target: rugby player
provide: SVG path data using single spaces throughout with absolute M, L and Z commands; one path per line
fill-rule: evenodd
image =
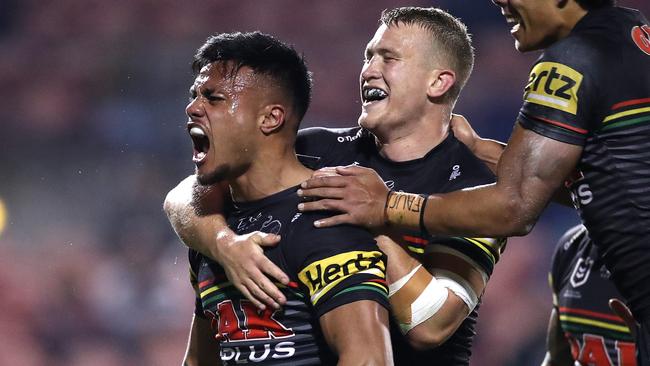
M 383 13 L 378 30 L 365 51 L 365 60 L 360 79 L 363 108 L 358 123 L 364 128 L 336 129 L 313 128 L 300 131 L 296 147 L 299 153 L 314 157 L 324 166 L 358 163 L 376 168 L 395 189 L 411 190 L 425 194 L 451 191 L 474 185 L 493 182 L 494 176 L 487 167 L 450 133 L 449 122 L 451 111 L 472 69 L 473 51 L 465 27 L 461 22 L 439 9 L 399 8 Z M 423 237 L 417 230 L 384 231 L 388 236 L 379 236 L 379 245 L 389 256 L 387 273 L 391 289 L 392 312 L 396 319 L 393 334 L 395 361 L 399 364 L 468 365 L 477 315 L 477 303 L 503 247 L 503 241 L 478 238 Z M 215 240 L 208 235 L 218 231 L 214 220 L 201 217 L 188 219 L 192 212 L 187 210 L 191 184 L 182 184 L 168 195 L 166 209 L 181 238 L 190 240 L 189 245 L 199 247 Z M 218 255 L 226 258 L 234 245 L 221 244 Z M 433 350 L 416 351 L 413 347 L 423 348 L 440 346 Z M 262 291 L 246 285 L 252 293 L 259 295 Z M 247 258 L 233 261 L 235 269 Z M 208 236 L 196 232 L 207 229 Z M 254 253 L 251 248 L 239 252 Z M 263 284 L 267 291 L 271 285 Z
M 635 351 L 632 335 L 625 321 L 608 307 L 608 300 L 621 297 L 610 279 L 610 272 L 605 268 L 599 255 L 598 250 L 589 237 L 586 229 L 582 224 L 568 230 L 558 242 L 553 257 L 549 280 L 553 296 L 553 307 L 549 321 L 547 341 L 547 354 L 542 366 L 571 365 L 578 364 L 583 365 L 636 366 Z
M 298 161 L 293 147 L 298 126 L 310 102 L 311 78 L 302 59 L 294 49 L 265 34 L 256 32 L 221 34 L 210 37 L 195 55 L 193 65 L 196 78 L 190 90 L 191 96 L 186 112 L 189 119 L 187 126 L 194 148 L 193 158 L 199 183 L 207 185 L 228 181 L 232 199 L 227 225 L 240 235 L 259 230 L 283 235 L 282 243 L 264 253 L 270 260 L 286 272 L 290 280 L 282 290 L 287 299 L 283 308 L 260 311 L 229 283 L 221 266 L 193 249 L 189 251 L 192 284 L 196 292 L 196 308 L 185 361 L 185 365 L 211 365 L 220 360 L 225 365 L 252 362 L 263 365 L 392 365 L 391 343 L 388 328 L 388 305 L 384 255 L 378 248 L 372 235 L 359 227 L 341 226 L 325 232 L 317 232 L 312 223 L 321 213 L 298 213 L 296 207 L 300 199 L 296 193 L 299 184 L 313 173 Z
M 508 145 L 499 162 L 497 184 L 440 195 L 432 195 L 418 205 L 400 199 L 401 194 L 393 193 L 386 199 L 389 189 L 372 171 L 348 172 L 347 177 L 320 177 L 303 185 L 304 194 L 331 198 L 320 202 L 305 204 L 304 209 L 319 209 L 325 206 L 344 213 L 318 223 L 323 226 L 345 223 L 355 223 L 373 227 L 387 224 L 445 235 L 510 236 L 527 234 L 555 192 L 564 184 L 571 189 L 574 202 L 618 289 L 629 304 L 640 328 L 637 344 L 640 365 L 650 365 L 650 220 L 650 136 L 650 63 L 650 27 L 646 18 L 637 10 L 617 7 L 609 0 L 493 0 L 512 26 L 516 48 L 522 52 L 543 49 L 544 53 L 532 68 L 522 107 Z M 355 195 L 344 195 L 343 191 L 354 191 Z

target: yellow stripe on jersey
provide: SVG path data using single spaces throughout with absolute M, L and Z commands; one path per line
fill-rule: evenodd
M 230 282 L 224 282 L 218 286 L 216 285 L 209 288 L 200 293 L 200 297 L 203 298 L 207 295 L 216 291 L 232 285 L 232 283 Z
M 630 333 L 629 327 L 622 325 L 617 325 L 601 321 L 585 318 L 560 314 L 560 321 L 570 322 L 574 323 L 587 325 L 626 333 Z
M 496 259 L 490 250 L 482 243 L 476 239 L 472 238 L 463 238 L 473 244 L 474 244 L 481 249 L 488 255 L 492 262 L 492 263 L 496 263 Z
M 650 112 L 650 107 L 646 107 L 644 108 L 639 108 L 621 112 L 610 115 L 606 117 L 603 121 L 604 123 L 618 118 L 636 114 L 638 114 L 646 112 Z

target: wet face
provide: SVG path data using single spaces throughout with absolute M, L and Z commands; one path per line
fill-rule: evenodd
M 358 124 L 374 133 L 379 129 L 392 129 L 424 114 L 424 109 L 428 102 L 427 89 L 430 84 L 436 58 L 433 49 L 431 36 L 426 30 L 417 25 L 398 24 L 389 26 L 381 25 L 366 47 L 363 67 L 360 76 L 360 88 L 362 104 L 362 109 Z
M 556 0 L 492 0 L 493 3 L 499 7 L 507 22 L 511 27 L 510 32 L 515 39 L 515 46 L 518 51 L 523 52 L 542 49 L 557 41 L 560 37 L 561 24 Z
M 193 143 L 193 162 L 195 163 L 198 180 L 201 184 L 212 184 L 224 179 L 233 179 L 244 173 L 252 161 L 259 132 L 257 122 L 260 117 L 264 95 L 259 86 L 263 81 L 250 68 L 244 67 L 233 75 L 230 68 L 217 62 L 204 67 L 196 78 L 190 90 L 190 102 L 186 108 L 186 113 L 189 118 L 187 129 Z

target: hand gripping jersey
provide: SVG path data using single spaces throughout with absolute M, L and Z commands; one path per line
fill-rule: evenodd
M 586 228 L 580 225 L 571 229 L 559 240 L 554 254 L 549 280 L 553 294 L 554 305 L 559 315 L 561 327 L 571 346 L 571 352 L 574 359 L 585 365 L 610 366 L 636 366 L 635 351 L 632 335 L 623 320 L 610 310 L 608 303 L 609 298 L 622 298 L 609 278 L 611 274 L 604 266 L 598 254 L 598 249 L 589 238 Z
M 570 35 L 548 48 L 533 67 L 524 94 L 524 103 L 518 119 L 522 126 L 547 137 L 567 143 L 583 146 L 584 150 L 575 174 L 567 184 L 572 190 L 574 202 L 591 237 L 599 249 L 616 285 L 637 315 L 647 317 L 650 307 L 650 47 L 650 30 L 647 19 L 636 10 L 616 7 L 607 7 L 591 11 L 577 23 Z
M 376 147 L 374 137 L 368 132 L 358 127 L 342 129 L 311 128 L 299 131 L 296 147 L 298 153 L 317 158 L 319 167 L 355 164 L 375 169 L 391 189 L 413 193 L 443 193 L 494 182 L 495 177 L 487 167 L 480 161 L 459 141 L 451 134 L 422 158 L 405 162 L 393 162 L 380 156 Z M 490 275 L 505 245 L 504 241 L 485 238 L 441 237 L 422 237 L 420 232 L 403 231 L 399 241 L 408 248 L 415 257 L 431 253 L 437 253 L 462 257 Z M 478 305 L 455 333 L 440 347 L 425 351 L 417 351 L 410 346 L 393 322 L 391 335 L 396 365 L 443 365 L 447 366 L 468 365 L 471 353 L 471 345 L 478 313 Z
M 220 345 L 220 357 L 224 365 L 233 365 L 251 363 L 262 365 L 336 365 L 336 356 L 328 349 L 319 327 L 319 317 L 339 306 L 359 300 L 373 300 L 388 308 L 387 289 L 385 278 L 385 256 L 378 249 L 372 235 L 358 227 L 342 226 L 326 229 L 316 229 L 313 225 L 314 220 L 325 217 L 328 213 L 299 213 L 296 208 L 300 200 L 296 193 L 297 186 L 257 201 L 234 204 L 234 210 L 229 213 L 228 224 L 238 235 L 256 231 L 280 234 L 282 239 L 279 245 L 265 250 L 265 254 L 289 276 L 291 281 L 287 287 L 277 284 L 288 300 L 281 310 L 268 309 L 260 313 L 227 279 L 223 268 L 215 262 L 192 250 L 189 252 L 191 279 L 197 294 L 195 315 L 209 318 Z

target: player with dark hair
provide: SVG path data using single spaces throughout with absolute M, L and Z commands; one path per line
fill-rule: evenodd
M 610 279 L 610 273 L 605 267 L 598 253 L 598 249 L 591 240 L 585 227 L 580 225 L 568 230 L 557 243 L 549 276 L 549 281 L 553 295 L 553 308 L 549 322 L 547 342 L 547 354 L 542 366 L 553 366 L 572 365 L 576 362 L 581 365 L 636 366 L 635 349 L 631 332 L 624 321 L 608 307 L 608 300 L 621 297 Z
M 450 115 L 458 96 L 472 69 L 474 53 L 465 26 L 457 19 L 440 9 L 428 8 L 399 8 L 383 12 L 378 30 L 367 46 L 360 81 L 360 88 L 363 104 L 358 128 L 338 129 L 313 128 L 300 131 L 296 147 L 299 153 L 316 158 L 321 166 L 359 164 L 374 167 L 396 189 L 413 191 L 425 194 L 450 191 L 494 181 L 494 176 L 486 166 L 455 138 L 449 127 Z M 503 249 L 503 241 L 488 238 L 434 237 L 422 236 L 417 230 L 383 231 L 387 236 L 378 236 L 380 247 L 389 257 L 387 272 L 392 310 L 395 319 L 392 336 L 396 364 L 468 365 L 477 314 L 477 305 L 493 268 Z M 263 266 L 248 259 L 260 249 L 241 249 L 246 240 L 218 240 L 218 253 L 209 246 L 215 241 L 209 234 L 216 232 L 228 239 L 233 237 L 219 228 L 213 216 L 195 217 L 187 209 L 191 191 L 191 178 L 169 193 L 165 208 L 175 229 L 187 244 L 214 254 L 227 267 L 233 268 L 229 274 L 243 279 L 240 287 L 254 295 L 252 299 L 263 299 L 265 293 L 272 294 L 271 284 L 262 272 L 281 278 L 274 268 L 267 267 L 252 275 L 245 270 Z M 340 174 L 364 168 L 352 166 L 335 171 Z
M 321 221 L 322 226 L 344 223 L 355 223 L 370 226 L 403 226 L 435 234 L 500 236 L 523 235 L 529 232 L 553 195 L 565 183 L 572 191 L 574 202 L 618 289 L 628 302 L 641 327 L 637 344 L 640 365 L 650 365 L 650 207 L 650 93 L 650 44 L 650 27 L 646 18 L 636 10 L 612 6 L 612 1 L 494 0 L 512 27 L 511 31 L 519 51 L 546 50 L 532 68 L 522 107 L 509 143 L 499 161 L 497 184 L 440 195 L 433 195 L 418 205 L 403 204 L 398 193 L 391 193 L 386 207 L 388 189 L 378 177 L 367 171 L 346 177 L 322 177 L 304 184 L 306 194 L 334 198 L 326 201 L 328 208 L 344 212 L 335 218 Z M 344 197 L 337 187 L 355 191 L 366 200 Z M 322 205 L 310 202 L 305 209 L 319 209 Z
M 256 32 L 223 34 L 211 36 L 195 55 L 193 66 L 196 75 L 186 112 L 189 118 L 187 127 L 194 146 L 193 160 L 196 165 L 197 180 L 202 184 L 216 184 L 227 180 L 232 197 L 227 224 L 239 235 L 261 230 L 282 235 L 284 240 L 277 246 L 266 250 L 265 255 L 288 274 L 290 280 L 282 290 L 288 301 L 283 308 L 260 311 L 228 282 L 224 269 L 214 261 L 191 249 L 189 255 L 192 283 L 196 293 L 196 308 L 185 361 L 186 365 L 231 364 L 250 362 L 267 365 L 315 365 L 328 364 L 351 365 L 383 365 L 392 363 L 391 347 L 388 329 L 388 305 L 385 275 L 385 257 L 370 234 L 359 227 L 343 226 L 317 233 L 311 222 L 324 213 L 301 214 L 295 209 L 300 200 L 296 193 L 297 185 L 313 173 L 296 158 L 293 145 L 298 125 L 309 104 L 311 88 L 311 77 L 302 59 L 292 48 L 265 34 Z M 348 326 L 354 321 L 354 333 Z

